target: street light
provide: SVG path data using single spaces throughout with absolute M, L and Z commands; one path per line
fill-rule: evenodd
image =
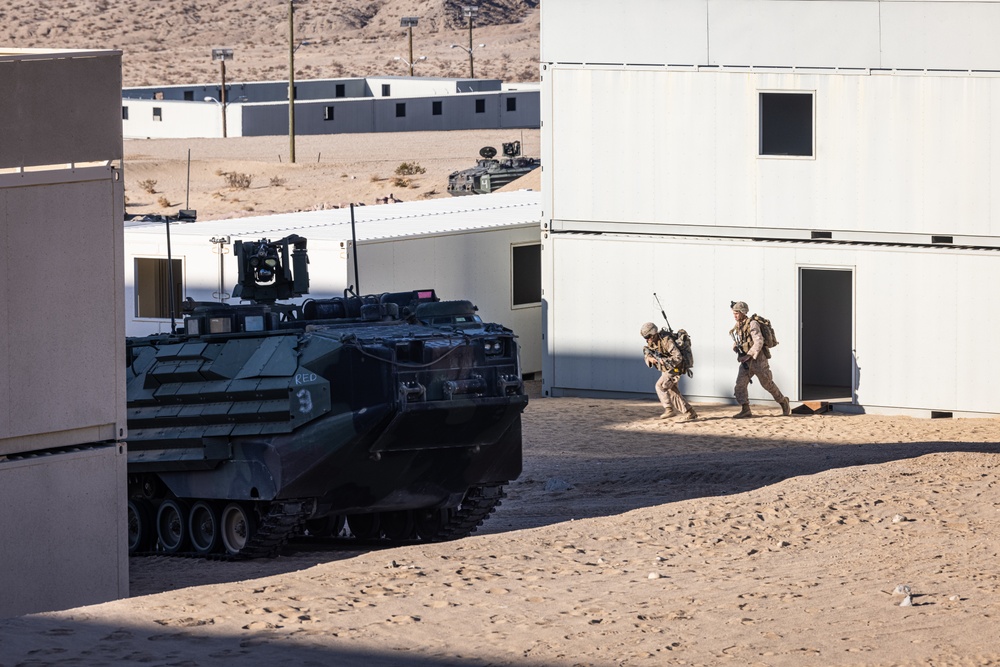
M 223 139 L 227 137 L 226 98 L 226 71 L 225 66 L 226 60 L 233 60 L 233 49 L 229 48 L 214 48 L 211 52 L 213 61 L 218 60 L 220 63 L 221 76 L 220 99 L 222 118 L 222 133 Z
M 473 59 L 473 48 L 472 34 L 474 17 L 478 14 L 478 6 L 463 6 L 463 14 L 468 18 L 469 40 L 469 46 L 467 50 L 470 60 L 470 78 L 474 78 Z
M 401 57 L 395 55 L 394 60 L 397 61 L 401 61 L 405 63 L 409 68 L 409 76 L 413 77 L 413 67 L 416 62 L 427 60 L 425 56 L 418 57 L 416 61 L 411 61 Z
M 409 60 L 405 62 L 409 63 L 410 70 L 409 75 L 413 77 L 413 65 L 414 61 L 413 52 L 413 35 L 412 30 L 418 23 L 418 17 L 411 17 L 402 17 L 400 23 L 401 27 L 405 27 L 408 29 L 409 39 Z
M 457 44 L 452 44 L 449 48 L 459 48 L 465 51 L 469 54 L 470 64 L 470 78 L 474 78 L 473 61 L 473 48 Z M 484 48 L 486 45 L 482 43 L 477 45 L 476 44 L 476 48 Z

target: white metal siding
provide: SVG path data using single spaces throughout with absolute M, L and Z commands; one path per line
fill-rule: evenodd
M 541 62 L 549 63 L 726 65 L 983 70 L 1000 70 L 1000 53 L 995 47 L 1000 3 L 992 1 L 924 0 L 621 0 L 613 4 L 600 0 L 546 0 L 541 6 Z
M 852 270 L 856 286 L 854 334 L 860 377 L 857 397 L 863 406 L 913 410 L 1000 413 L 992 387 L 1000 365 L 989 360 L 1000 318 L 991 304 L 991 289 L 1000 279 L 1000 252 L 926 248 L 897 248 L 799 243 L 762 243 L 644 237 L 600 237 L 568 234 L 551 236 L 546 242 L 551 274 L 545 284 L 548 313 L 548 352 L 552 358 L 544 378 L 550 392 L 593 390 L 650 394 L 657 375 L 642 364 L 639 326 L 647 319 L 663 323 L 651 293 L 657 292 L 674 328 L 685 328 L 694 338 L 695 378 L 681 381 L 684 393 L 703 400 L 731 400 L 737 368 L 727 333 L 733 324 L 729 301 L 745 300 L 753 311 L 771 318 L 781 343 L 773 352 L 772 367 L 777 385 L 794 400 L 798 400 L 798 271 L 805 266 Z M 750 389 L 753 400 L 771 400 L 756 382 Z
M 553 218 L 559 219 L 733 227 L 847 230 L 920 233 L 928 235 L 992 235 L 1000 233 L 1000 210 L 994 196 L 1000 145 L 991 139 L 1000 135 L 1000 77 L 783 73 L 592 69 L 561 66 L 549 69 L 545 84 L 551 109 Z M 758 157 L 758 96 L 761 91 L 806 91 L 814 94 L 816 149 L 814 158 Z

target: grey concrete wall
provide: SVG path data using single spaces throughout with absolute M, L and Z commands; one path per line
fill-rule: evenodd
M 129 591 L 124 500 L 126 496 L 126 457 L 124 445 L 111 443 L 102 446 L 77 448 L 19 460 L 0 460 L 0 607 L 0 618 L 98 603 L 127 596 Z
M 120 53 L 108 51 L 66 52 L 0 51 L 0 80 L 5 86 L 0 101 L 0 170 L 0 225 L 0 260 L 5 272 L 0 288 L 0 617 L 107 601 L 127 595 L 126 458 L 122 441 L 126 435 L 123 242 L 124 182 L 113 162 L 122 159 Z
M 122 153 L 120 110 L 121 69 L 119 52 L 90 52 L 88 57 L 32 53 L 0 52 L 0 119 L 4 137 L 0 143 L 0 168 L 121 159 Z

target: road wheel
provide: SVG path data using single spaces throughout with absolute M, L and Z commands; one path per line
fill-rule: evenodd
M 149 502 L 141 499 L 129 499 L 127 505 L 128 551 L 129 555 L 149 551 L 154 543 L 154 531 L 152 507 Z
M 394 541 L 400 541 L 412 539 L 414 536 L 414 527 L 413 512 L 404 510 L 400 511 L 384 512 L 380 514 L 379 521 L 382 533 L 386 539 Z
M 198 554 L 205 555 L 217 551 L 221 540 L 221 532 L 219 528 L 219 518 L 217 510 L 207 501 L 197 501 L 192 505 L 189 515 L 188 527 L 192 546 Z
M 227 505 L 223 510 L 220 516 L 221 536 L 222 544 L 226 552 L 231 555 L 238 554 L 249 542 L 252 538 L 256 528 L 253 515 L 243 504 L 233 502 Z
M 376 539 L 380 537 L 381 532 L 379 522 L 379 514 L 373 513 L 365 514 L 350 515 L 347 520 L 351 534 L 358 539 Z
M 158 509 L 156 523 L 159 548 L 166 553 L 172 554 L 181 551 L 185 546 L 187 539 L 186 507 L 180 500 L 168 499 L 163 501 Z

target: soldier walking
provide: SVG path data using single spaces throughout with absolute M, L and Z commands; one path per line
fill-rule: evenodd
M 748 387 L 753 376 L 757 377 L 762 388 L 769 392 L 782 409 L 782 416 L 791 415 L 788 398 L 784 396 L 773 380 L 768 360 L 771 354 L 761 330 L 761 324 L 754 318 L 748 317 L 749 308 L 745 302 L 740 301 L 731 303 L 732 310 L 736 324 L 729 332 L 735 343 L 733 349 L 737 353 L 740 366 L 735 387 L 735 397 L 742 410 L 732 417 L 737 418 L 747 418 L 752 416 L 748 394 Z
M 673 339 L 666 330 L 661 330 L 653 322 L 647 322 L 642 325 L 640 333 L 646 341 L 644 352 L 644 360 L 647 366 L 661 371 L 661 376 L 654 387 L 664 410 L 659 419 L 668 419 L 681 416 L 680 422 L 688 422 L 698 419 L 698 415 L 678 389 L 679 378 L 683 361 L 683 355 Z

